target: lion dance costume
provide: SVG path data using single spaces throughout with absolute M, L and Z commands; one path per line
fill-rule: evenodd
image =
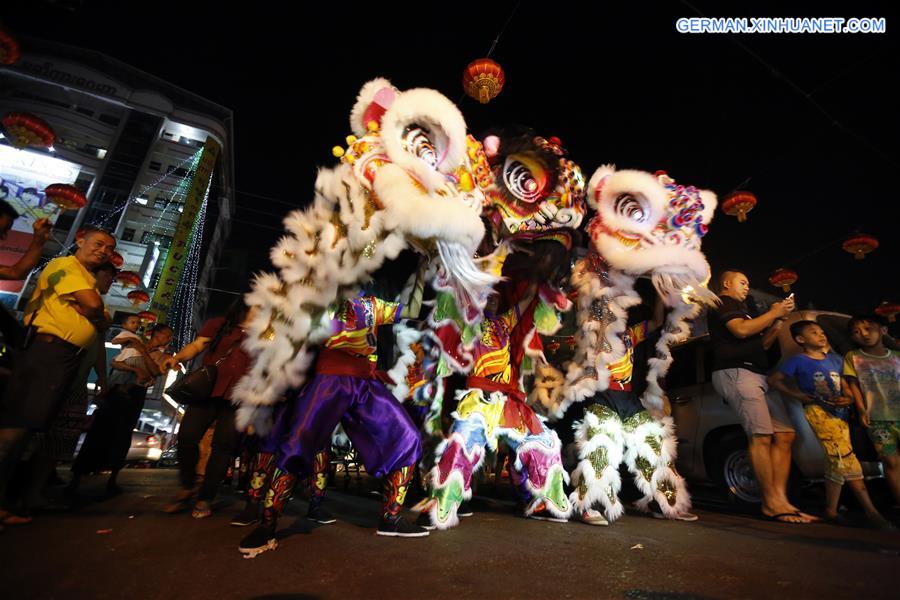
M 316 471 L 316 456 L 327 444 L 336 423 L 340 420 L 371 473 L 385 476 L 387 493 L 379 533 L 386 535 L 420 535 L 424 532 L 398 519 L 410 475 L 421 454 L 418 434 L 408 416 L 377 377 L 374 367 L 374 337 L 377 326 L 397 321 L 400 308 L 389 299 L 357 295 L 358 287 L 406 251 L 419 252 L 432 262 L 427 275 L 469 315 L 479 315 L 496 277 L 484 272 L 472 258 L 485 230 L 480 218 L 483 202 L 468 156 L 465 123 L 457 108 L 441 94 L 424 88 L 402 92 L 381 78 L 364 85 L 349 118 L 354 135 L 347 137 L 347 149 L 334 149 L 342 164 L 319 172 L 311 207 L 291 213 L 284 221 L 288 232 L 270 252 L 278 273 L 258 276 L 246 302 L 259 308 L 249 328 L 247 348 L 255 362 L 235 389 L 239 401 L 238 424 L 264 434 L 271 428 L 273 408 L 289 388 L 301 390 L 290 410 L 280 410 L 279 420 L 290 419 L 290 426 L 278 422 L 273 435 L 280 451 L 274 459 L 283 472 L 306 477 Z M 273 525 L 245 539 L 240 548 L 248 557 L 275 546 Z M 321 345 L 313 379 L 303 386 L 315 352 Z M 271 490 L 287 489 L 285 477 L 273 479 Z
M 705 288 L 710 269 L 699 247 L 717 203 L 714 193 L 677 184 L 663 172 L 618 171 L 605 165 L 596 171 L 589 182 L 588 201 L 597 213 L 588 226 L 591 242 L 587 256 L 577 265 L 571 276 L 577 295 L 576 355 L 568 369 L 558 417 L 575 401 L 585 401 L 583 420 L 575 423 L 579 462 L 571 477 L 575 490 L 570 497 L 577 513 L 588 523 L 607 524 L 593 509 L 600 506 L 609 522 L 618 519 L 625 512 L 618 497 L 621 486 L 619 464 L 624 461 L 643 496 L 635 505 L 646 512 L 654 501 L 667 518 L 686 517 L 691 503 L 685 483 L 675 470 L 676 442 L 672 418 L 664 415 L 663 391 L 658 385 L 671 363 L 670 345 L 688 335 L 687 320 L 696 316 L 702 303 L 714 304 L 715 296 Z M 632 389 L 633 348 L 650 334 L 645 322 L 626 329 L 627 309 L 642 302 L 633 285 L 640 275 L 650 275 L 661 301 L 670 309 L 647 374 L 647 390 L 639 400 Z
M 510 474 L 527 516 L 565 522 L 572 508 L 563 487 L 568 478 L 562 465 L 560 440 L 529 407 L 522 386 L 523 366 L 542 357 L 539 333 L 552 334 L 559 326 L 558 310 L 567 310 L 569 302 L 559 291 L 546 284 L 539 286 L 535 283 L 550 278 L 562 265 L 551 262 L 541 266 L 538 251 L 527 258 L 533 268 L 531 283 L 513 276 L 501 290 L 506 310 L 500 314 L 486 313 L 482 321 L 469 329 L 453 311 L 442 312 L 440 302 L 432 317 L 449 349 L 457 344 L 447 342 L 448 316 L 451 330 L 456 324 L 463 349 L 455 363 L 467 362 L 472 366 L 465 388 L 457 393 L 458 404 L 449 437 L 438 447 L 435 466 L 430 477 L 432 501 L 426 507 L 427 520 L 433 526 L 443 529 L 457 525 L 459 504 L 472 497 L 472 477 L 484 461 L 486 451 L 496 452 L 499 439 L 511 449 Z M 491 168 L 476 169 L 485 188 L 485 214 L 492 227 L 493 242 L 499 246 L 494 254 L 504 257 L 510 248 L 548 243 L 563 248 L 566 257 L 572 244 L 572 235 L 584 216 L 584 180 L 577 165 L 567 159 L 558 139 L 526 134 L 510 138 L 486 137 L 483 147 Z M 517 254 L 505 258 L 504 275 Z

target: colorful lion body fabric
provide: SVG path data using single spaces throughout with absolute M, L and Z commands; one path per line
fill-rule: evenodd
M 534 315 L 534 325 L 516 347 L 516 360 L 527 360 L 544 355 L 540 338 L 535 333 L 550 335 L 558 329 L 560 321 L 557 312 L 569 310 L 570 302 L 556 286 L 545 281 L 552 271 L 566 268 L 560 263 L 560 254 L 566 254 L 572 249 L 575 232 L 580 226 L 586 213 L 585 194 L 586 182 L 579 166 L 568 158 L 557 137 L 544 138 L 529 131 L 518 135 L 489 135 L 482 144 L 469 136 L 469 158 L 476 176 L 475 182 L 483 194 L 483 212 L 490 236 L 481 247 L 491 254 L 484 259 L 484 268 L 504 280 L 497 287 L 505 305 L 516 304 L 527 279 L 540 282 L 539 302 Z M 463 311 L 447 294 L 439 294 L 430 322 L 444 343 L 450 364 L 458 371 L 467 372 L 471 367 L 470 348 L 479 319 L 462 319 Z M 557 242 L 564 253 L 529 254 L 529 245 L 537 243 Z M 525 373 L 532 369 L 528 364 Z
M 417 250 L 436 262 L 430 272 L 470 314 L 480 309 L 496 278 L 482 271 L 472 257 L 485 232 L 480 217 L 484 196 L 476 185 L 467 152 L 466 124 L 457 108 L 438 92 L 426 89 L 399 91 L 383 78 L 365 84 L 350 115 L 352 135 L 337 167 L 320 170 L 315 186 L 315 196 L 310 208 L 294 211 L 285 218 L 286 234 L 271 251 L 271 259 L 279 273 L 259 275 L 246 299 L 249 305 L 259 307 L 244 344 L 254 360 L 249 373 L 239 382 L 234 394 L 240 405 L 238 423 L 242 428 L 253 422 L 257 430 L 265 430 L 265 412 L 256 408 L 277 403 L 286 389 L 301 386 L 311 362 L 311 349 L 328 337 L 326 310 L 334 301 L 349 296 L 380 267 L 406 249 Z

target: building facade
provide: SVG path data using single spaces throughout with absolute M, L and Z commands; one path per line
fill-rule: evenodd
M 18 209 L 21 215 L 7 239 L 0 242 L 0 262 L 11 265 L 29 245 L 33 220 L 45 216 L 54 221 L 53 236 L 45 248 L 45 260 L 70 252 L 78 231 L 86 226 L 98 226 L 115 233 L 124 269 L 138 274 L 138 285 L 115 285 L 105 299 L 115 323 L 126 315 L 148 309 L 151 303 L 132 303 L 127 294 L 139 288 L 153 298 L 177 226 L 182 216 L 189 187 L 199 185 L 205 190 L 204 206 L 191 236 L 191 251 L 178 284 L 178 305 L 160 320 L 177 321 L 181 338 L 191 337 L 205 314 L 209 296 L 207 288 L 229 235 L 234 208 L 233 119 L 231 110 L 101 53 L 42 40 L 22 38 L 20 58 L 12 65 L 0 66 L 0 116 L 16 112 L 34 115 L 49 124 L 57 138 L 51 148 L 16 148 L 9 134 L 0 138 L 0 196 Z M 84 208 L 61 212 L 45 199 L 43 189 L 55 183 L 72 184 L 85 193 L 88 201 Z M 31 277 L 24 282 L 0 282 L 0 302 L 13 309 L 21 309 L 34 284 Z M 198 162 L 209 141 L 214 142 L 219 153 L 208 181 L 195 182 Z M 147 408 L 164 408 L 157 392 Z

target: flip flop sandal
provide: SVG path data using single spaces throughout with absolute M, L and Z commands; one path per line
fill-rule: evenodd
M 809 521 L 789 521 L 784 518 L 787 517 L 792 517 L 803 518 L 799 512 L 786 512 L 784 513 L 780 513 L 773 515 L 762 515 L 764 519 L 771 521 L 790 524 L 809 524 Z

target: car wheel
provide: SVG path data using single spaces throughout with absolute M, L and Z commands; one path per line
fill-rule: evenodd
M 710 454 L 713 458 L 710 473 L 716 482 L 723 486 L 731 502 L 743 505 L 757 505 L 761 503 L 761 495 L 758 483 L 753 472 L 748 450 L 746 437 L 742 432 L 728 433 L 720 439 Z

